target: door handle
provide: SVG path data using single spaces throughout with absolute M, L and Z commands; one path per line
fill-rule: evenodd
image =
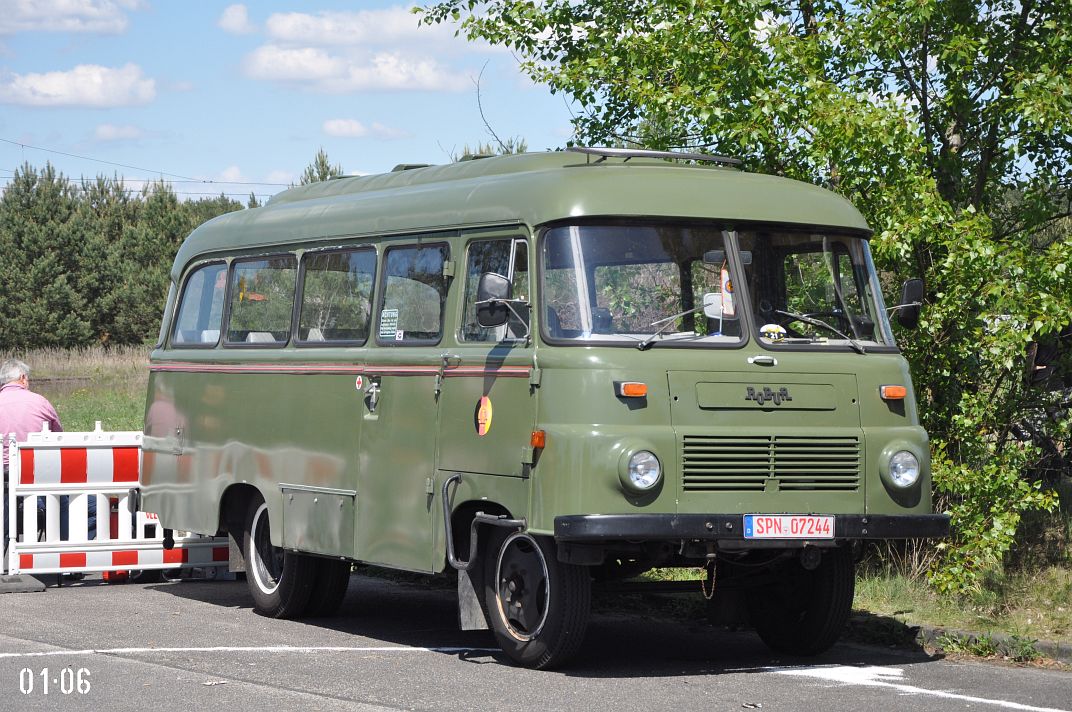
M 435 377 L 434 394 L 434 398 L 438 401 L 440 395 L 442 390 L 442 383 L 447 368 L 452 360 L 460 362 L 461 358 L 460 356 L 444 352 L 441 356 L 441 363 Z
M 368 408 L 370 414 L 375 414 L 381 390 L 379 382 L 375 380 L 371 380 L 369 387 L 365 391 L 365 398 Z

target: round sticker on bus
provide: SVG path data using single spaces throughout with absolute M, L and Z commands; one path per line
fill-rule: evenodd
M 778 324 L 772 323 L 763 325 L 760 329 L 760 335 L 774 342 L 782 341 L 786 337 L 787 333 L 785 328 Z
M 480 436 L 486 435 L 490 430 L 492 424 L 493 412 L 492 402 L 488 396 L 483 396 L 479 401 L 476 416 L 477 431 Z
M 357 375 L 355 379 L 355 390 L 363 390 L 363 376 Z

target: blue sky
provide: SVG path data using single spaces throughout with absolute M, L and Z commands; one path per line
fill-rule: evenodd
M 454 27 L 418 27 L 410 2 L 367 0 L 350 2 L 275 0 L 241 3 L 201 0 L 0 0 L 0 187 L 24 161 L 40 167 L 49 161 L 71 178 L 119 174 L 134 189 L 147 179 L 166 178 L 184 198 L 204 193 L 269 196 L 297 179 L 321 146 L 348 173 L 383 173 L 399 163 L 443 163 L 468 144 L 492 140 L 481 119 L 474 82 L 482 69 L 481 96 L 486 118 L 499 137 L 522 136 L 532 151 L 564 146 L 570 134 L 570 110 L 563 100 L 524 78 L 510 52 L 453 37 Z

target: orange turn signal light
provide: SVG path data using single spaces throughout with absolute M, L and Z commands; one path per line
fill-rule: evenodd
M 546 433 L 542 430 L 535 430 L 531 432 L 530 443 L 531 447 L 538 449 L 544 448 L 546 444 Z
M 617 396 L 622 397 L 641 398 L 647 396 L 647 387 L 645 383 L 637 382 L 620 382 L 615 382 L 615 391 Z
M 907 389 L 905 386 L 897 385 L 884 385 L 880 387 L 880 395 L 883 400 L 902 400 L 906 398 L 907 394 Z

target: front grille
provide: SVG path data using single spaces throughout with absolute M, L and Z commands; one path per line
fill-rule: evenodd
M 858 437 L 734 436 L 687 436 L 683 438 L 682 454 L 683 490 L 688 491 L 764 491 L 773 479 L 779 491 L 854 491 L 858 489 L 860 474 L 860 443 Z

